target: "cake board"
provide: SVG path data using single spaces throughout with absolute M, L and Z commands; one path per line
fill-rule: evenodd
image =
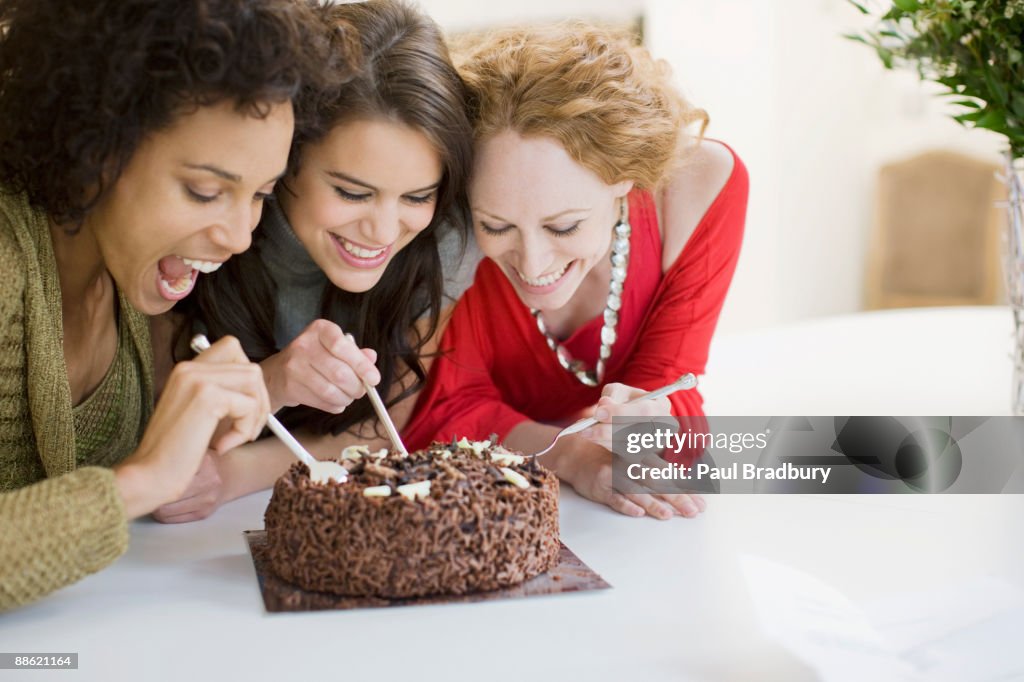
M 262 530 L 248 530 L 243 533 L 250 552 L 266 611 L 273 613 L 302 611 L 335 610 L 440 604 L 466 603 L 569 593 L 612 588 L 607 582 L 585 564 L 561 542 L 558 562 L 554 568 L 519 585 L 499 590 L 461 595 L 439 595 L 405 599 L 341 596 L 328 593 L 308 591 L 284 581 L 273 574 L 265 557 L 266 533 Z

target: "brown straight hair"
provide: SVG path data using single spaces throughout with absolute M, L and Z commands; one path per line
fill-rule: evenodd
M 319 9 L 324 31 L 337 35 L 336 52 L 346 55 L 354 51 L 360 64 L 356 76 L 340 87 L 306 89 L 295 103 L 304 125 L 297 128 L 291 160 L 292 174 L 302 162 L 303 147 L 321 141 L 333 128 L 362 118 L 400 122 L 426 135 L 440 156 L 444 170 L 432 223 L 392 259 L 379 282 L 369 291 L 357 293 L 340 290 L 328 281 L 321 298 L 321 317 L 347 326 L 361 347 L 375 349 L 382 378 L 377 390 L 386 397 L 410 371 L 414 378 L 389 404 L 413 394 L 426 378 L 419 354 L 427 340 L 436 332 L 442 297 L 443 274 L 438 253 L 438 227 L 447 222 L 468 240 L 471 221 L 465 189 L 472 163 L 472 128 L 468 117 L 465 86 L 453 66 L 441 31 L 431 19 L 398 0 L 372 0 L 368 2 L 324 6 Z M 258 362 L 279 351 L 274 340 L 274 284 L 259 255 L 264 239 L 258 227 L 251 250 L 231 260 L 212 276 L 201 277 L 186 306 L 214 337 L 230 334 L 238 337 L 249 358 Z M 278 417 L 289 427 L 304 427 L 315 433 L 340 433 L 374 416 L 371 404 L 364 396 L 337 415 L 304 406 L 283 409 Z M 428 315 L 426 331 L 418 334 L 414 323 L 424 314 Z M 355 28 L 359 45 L 350 45 L 344 38 Z M 286 178 L 276 191 L 290 192 Z

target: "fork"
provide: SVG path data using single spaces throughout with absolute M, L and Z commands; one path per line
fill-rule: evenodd
M 627 405 L 649 400 L 653 400 L 670 394 L 680 390 L 688 390 L 694 388 L 697 384 L 697 377 L 691 373 L 687 373 L 672 383 L 622 404 Z M 578 433 L 600 422 L 596 419 L 591 417 L 579 420 L 559 431 L 549 445 L 544 449 L 531 455 L 527 455 L 526 459 L 535 459 L 547 453 L 553 449 L 559 439 L 565 436 Z

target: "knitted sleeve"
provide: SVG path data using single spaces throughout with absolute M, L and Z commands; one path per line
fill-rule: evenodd
M 128 543 L 127 521 L 112 471 L 97 467 L 87 467 L 59 477 L 43 480 L 28 486 L 0 493 L 0 611 L 28 603 L 108 565 L 124 552 Z M 25 281 L 21 252 L 11 234 L 0 226 L 0 272 L 6 273 L 4 290 L 0 293 L 0 448 L 9 449 L 0 460 L 15 471 L 0 472 L 4 487 L 14 487 L 29 482 L 20 480 L 28 467 L 16 466 L 20 461 L 39 457 L 30 426 L 26 430 L 25 422 L 30 420 L 26 405 L 25 382 L 25 327 L 23 318 Z
M 123 505 L 116 487 L 113 471 L 99 467 L 86 467 L 56 478 L 44 480 L 24 488 L 0 494 L 0 525 L 4 530 L 0 543 L 0 610 L 6 610 L 29 603 L 107 566 L 124 553 L 128 545 L 128 527 Z

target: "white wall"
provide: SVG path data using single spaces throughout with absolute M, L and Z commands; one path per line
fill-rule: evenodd
M 967 131 L 950 120 L 934 86 L 920 83 L 912 72 L 886 71 L 868 47 L 841 38 L 841 34 L 857 30 L 869 21 L 844 0 L 530 0 L 487 5 L 461 0 L 421 0 L 420 5 L 449 31 L 507 22 L 571 17 L 625 20 L 644 12 L 648 47 L 674 66 L 677 82 L 690 99 L 710 113 L 709 135 L 727 141 L 741 154 L 751 174 L 751 197 L 744 249 L 719 329 L 732 330 L 759 327 L 802 318 L 855 311 L 861 306 L 865 251 L 873 213 L 875 175 L 881 165 L 933 147 L 955 149 L 998 162 L 999 137 L 984 131 Z
M 913 72 L 886 71 L 870 49 L 840 36 L 866 25 L 866 19 L 844 0 L 649 0 L 647 7 L 648 43 L 654 53 L 672 63 L 679 84 L 695 103 L 708 110 L 712 121 L 709 134 L 732 143 L 748 165 L 752 184 L 746 241 L 738 270 L 722 319 L 721 329 L 749 328 L 807 317 L 853 311 L 861 307 L 865 250 L 872 218 L 876 172 L 882 164 L 934 147 L 956 149 L 997 162 L 1001 138 L 986 131 L 967 131 L 948 118 L 943 101 L 932 96 L 939 88 L 920 83 Z
M 419 0 L 418 5 L 445 29 L 455 31 L 481 28 L 505 23 L 528 22 L 576 18 L 590 20 L 631 20 L 644 12 L 645 0 L 524 0 L 489 2 L 478 0 Z

